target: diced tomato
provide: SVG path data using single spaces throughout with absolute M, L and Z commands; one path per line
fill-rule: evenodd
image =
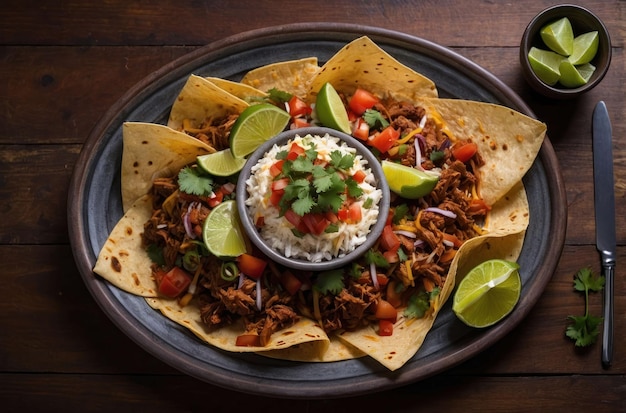
M 319 235 L 323 233 L 330 223 L 324 216 L 323 214 L 319 213 L 308 213 L 303 216 L 303 221 L 307 228 L 308 228 L 308 232 L 315 235 Z
M 282 173 L 282 169 L 284 164 L 284 160 L 279 160 L 276 162 L 271 166 L 269 171 L 272 178 L 274 178 Z
M 434 282 L 428 278 L 424 277 L 422 278 L 422 282 L 426 291 L 427 292 L 431 292 L 434 290 L 435 286 Z
M 289 151 L 287 155 L 287 159 L 292 161 L 305 152 L 304 148 L 303 148 L 296 143 L 294 141 L 291 146 Z
M 389 279 L 385 274 L 377 273 L 377 279 L 379 286 L 383 287 L 387 285 L 389 281 Z
M 358 115 L 348 108 L 347 113 L 348 111 L 348 118 L 351 123 L 356 121 L 359 117 L 360 119 L 360 115 Z
M 273 191 L 270 195 L 270 202 L 272 206 L 278 207 L 280 204 L 280 199 L 281 201 L 283 194 L 284 196 L 284 190 L 281 190 L 277 191 Z
M 353 176 L 353 179 L 358 183 L 362 183 L 365 179 L 367 175 L 366 174 L 363 170 L 357 170 Z
M 383 250 L 388 251 L 397 251 L 400 245 L 400 240 L 397 235 L 393 231 L 391 225 L 386 225 L 383 229 L 380 239 L 380 245 Z
M 375 317 L 380 320 L 385 319 L 395 322 L 397 318 L 397 311 L 395 307 L 386 300 L 380 299 L 376 305 Z
M 252 278 L 257 279 L 261 277 L 267 265 L 267 261 L 249 254 L 245 253 L 237 257 L 237 261 L 239 270 L 244 274 Z
M 477 153 L 478 147 L 476 143 L 467 141 L 469 142 L 464 142 L 456 144 L 452 147 L 451 151 L 454 158 L 464 163 L 468 161 Z
M 223 201 L 224 194 L 221 190 L 217 189 L 219 190 L 214 191 L 212 196 L 208 198 L 208 206 L 212 208 L 213 208 L 219 204 Z
M 387 128 L 371 137 L 367 143 L 372 146 L 379 150 L 382 154 L 386 152 L 393 146 L 400 136 L 400 132 L 395 129 L 391 126 L 388 126 Z
M 280 282 L 287 292 L 291 295 L 295 295 L 299 291 L 303 284 L 301 280 L 297 277 L 290 271 L 286 269 L 282 274 L 280 278 Z
M 289 113 L 291 117 L 297 117 L 306 115 L 311 114 L 312 108 L 305 102 L 297 96 L 293 95 L 288 102 L 289 108 Z
M 159 293 L 170 298 L 175 298 L 188 288 L 192 280 L 192 278 L 187 272 L 180 268 L 175 266 L 168 272 L 163 275 L 160 280 L 158 286 Z
M 290 127 L 290 129 L 296 129 L 303 128 L 311 126 L 311 124 L 303 117 L 296 117 L 298 118 L 294 118 Z
M 261 347 L 260 336 L 256 334 L 244 334 L 242 335 L 237 336 L 236 341 L 236 346 L 245 347 Z
M 345 208 L 340 209 L 338 212 L 337 216 L 340 221 L 345 222 L 348 220 L 349 216 L 348 209 L 344 207 Z
M 481 199 L 472 199 L 469 206 L 468 211 L 472 214 L 486 214 L 492 208 L 488 205 L 487 205 L 485 201 Z
M 381 336 L 392 336 L 393 334 L 393 328 L 394 324 L 392 321 L 384 319 L 380 319 L 382 320 L 379 320 L 379 328 L 378 335 Z
M 350 99 L 348 105 L 351 110 L 356 114 L 360 116 L 368 109 L 371 109 L 379 100 L 371 93 L 363 89 L 358 88 Z
M 285 213 L 284 215 L 288 222 L 289 222 L 300 232 L 304 233 L 308 233 L 308 229 L 304 222 L 303 221 L 303 217 L 297 214 L 292 210 L 288 209 Z
M 397 249 L 388 250 L 383 253 L 383 256 L 385 259 L 389 264 L 393 264 L 399 261 L 398 251 L 398 247 Z
M 274 206 L 279 206 L 280 201 L 285 192 L 284 188 L 289 184 L 289 178 L 283 178 L 272 182 L 271 187 L 272 191 L 270 195 L 270 203 Z
M 355 223 L 360 222 L 362 218 L 362 212 L 361 205 L 358 203 L 353 203 L 349 206 L 348 211 L 348 217 L 350 222 Z
M 365 141 L 369 138 L 370 128 L 369 124 L 362 118 L 358 118 L 356 121 L 354 129 L 352 133 L 353 136 L 358 139 Z

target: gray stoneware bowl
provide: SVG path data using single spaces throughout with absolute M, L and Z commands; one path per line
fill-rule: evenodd
M 356 139 L 350 136 L 332 129 L 321 127 L 308 127 L 283 132 L 267 141 L 251 154 L 239 175 L 236 193 L 237 206 L 243 228 L 249 238 L 256 247 L 271 260 L 286 267 L 294 269 L 312 271 L 323 271 L 338 268 L 350 263 L 362 255 L 373 246 L 381 234 L 386 223 L 386 219 L 380 219 L 372 226 L 365 242 L 344 256 L 318 262 L 312 262 L 307 260 L 289 257 L 271 248 L 261 236 L 258 231 L 245 203 L 248 196 L 246 182 L 251 174 L 251 168 L 275 145 L 281 146 L 297 135 L 302 136 L 309 134 L 323 136 L 327 134 L 338 138 L 357 151 L 367 162 L 369 167 L 376 178 L 377 187 L 382 190 L 382 197 L 379 204 L 379 211 L 383 213 L 389 210 L 390 196 L 388 185 L 385 179 L 380 162 L 365 146 Z
M 528 25 L 522 37 L 520 45 L 520 62 L 523 74 L 529 85 L 537 92 L 547 97 L 555 99 L 567 99 L 574 98 L 592 89 L 599 84 L 607 72 L 610 65 L 612 53 L 610 36 L 608 30 L 602 21 L 591 11 L 581 6 L 570 4 L 563 4 L 549 7 L 534 17 Z M 596 68 L 592 76 L 586 84 L 575 88 L 565 88 L 558 83 L 552 86 L 545 83 L 536 75 L 530 65 L 528 53 L 532 46 L 547 49 L 540 36 L 540 30 L 546 25 L 563 17 L 567 17 L 572 25 L 574 36 L 593 31 L 598 31 L 599 37 L 599 44 L 597 53 L 591 62 Z

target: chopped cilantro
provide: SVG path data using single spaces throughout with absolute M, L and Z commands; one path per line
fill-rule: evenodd
M 384 268 L 388 268 L 390 264 L 379 251 L 371 249 L 366 252 L 364 256 L 366 264 L 373 264 L 377 267 Z
M 373 200 L 373 199 L 368 197 L 363 204 L 363 208 L 364 208 L 368 209 L 372 207 L 374 201 Z
M 599 334 L 598 328 L 603 319 L 599 317 L 594 316 L 589 313 L 589 292 L 597 292 L 603 289 L 605 281 L 604 276 L 595 276 L 590 268 L 583 268 L 578 271 L 574 278 L 574 290 L 585 294 L 585 314 L 582 316 L 575 316 L 571 315 L 567 318 L 573 322 L 566 328 L 566 336 L 575 341 L 575 346 L 580 347 L 589 346 L 595 342 Z
M 151 261 L 160 266 L 164 266 L 165 264 L 165 260 L 163 254 L 163 252 L 161 248 L 155 244 L 150 244 L 147 248 L 147 254 Z
M 326 233 L 334 233 L 339 231 L 339 226 L 335 223 L 330 223 L 324 231 Z
M 444 157 L 444 152 L 442 151 L 432 151 L 430 155 L 430 160 L 434 163 L 435 163 L 442 160 Z
M 404 252 L 403 248 L 398 248 L 397 252 L 399 259 L 400 262 L 403 262 L 407 260 L 408 258 L 407 254 Z
M 336 270 L 332 270 L 319 273 L 313 287 L 322 294 L 331 293 L 335 295 L 339 294 L 344 287 L 343 276 L 343 271 L 340 269 Z
M 390 124 L 383 116 L 379 111 L 372 109 L 367 109 L 363 115 L 363 118 L 371 128 L 375 128 L 378 126 L 382 129 L 386 128 Z
M 178 183 L 181 191 L 189 194 L 201 196 L 210 196 L 213 191 L 213 180 L 210 176 L 202 174 L 199 168 L 187 167 L 181 169 L 178 175 Z
M 293 95 L 285 91 L 277 89 L 278 88 L 273 88 L 268 91 L 269 99 L 275 102 L 280 103 L 288 102 L 291 98 L 292 96 Z
M 392 220 L 394 224 L 398 224 L 401 219 L 408 215 L 409 211 L 409 208 L 407 204 L 400 204 L 394 208 Z
M 409 299 L 407 307 L 404 312 L 404 315 L 408 318 L 422 318 L 430 306 L 430 298 L 428 293 L 424 291 L 417 293 L 412 295 Z

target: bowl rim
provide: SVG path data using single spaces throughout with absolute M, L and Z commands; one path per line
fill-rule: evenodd
M 379 214 L 389 209 L 390 203 L 390 195 L 389 188 L 380 163 L 374 154 L 364 145 L 355 138 L 334 129 L 320 126 L 312 126 L 284 131 L 266 141 L 249 156 L 243 168 L 240 172 L 236 189 L 236 203 L 243 230 L 255 246 L 270 259 L 280 264 L 293 269 L 311 271 L 324 271 L 338 268 L 350 263 L 362 255 L 373 246 L 383 231 L 386 220 L 378 219 L 372 227 L 364 242 L 348 253 L 341 257 L 331 259 L 318 262 L 313 262 L 303 259 L 287 257 L 268 246 L 257 230 L 245 202 L 248 197 L 247 186 L 246 182 L 251 174 L 251 169 L 275 144 L 279 145 L 297 136 L 315 135 L 322 136 L 328 134 L 341 140 L 354 149 L 366 160 L 371 171 L 375 176 L 378 189 L 383 193 L 379 203 Z
M 568 98 L 575 97 L 592 89 L 599 84 L 606 74 L 610 66 L 612 55 L 611 37 L 607 27 L 604 23 L 597 15 L 587 8 L 576 4 L 558 4 L 547 7 L 535 15 L 527 25 L 522 36 L 519 48 L 523 74 L 529 84 L 538 92 L 546 96 L 556 98 Z M 532 46 L 539 31 L 541 26 L 545 24 L 550 20 L 557 17 L 552 15 L 561 14 L 564 18 L 573 12 L 585 15 L 595 22 L 597 26 L 600 38 L 600 44 L 606 43 L 607 47 L 605 47 L 606 63 L 596 68 L 596 73 L 590 81 L 584 85 L 574 88 L 570 88 L 551 86 L 542 81 L 534 72 L 531 67 L 528 57 L 528 52 Z

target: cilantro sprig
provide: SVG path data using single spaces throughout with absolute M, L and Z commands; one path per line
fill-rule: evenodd
M 293 160 L 287 159 L 287 151 L 280 152 L 277 157 L 284 160 L 282 172 L 276 179 L 288 178 L 289 183 L 284 189 L 284 193 L 279 203 L 281 215 L 291 208 L 298 215 L 303 216 L 308 213 L 332 211 L 337 213 L 346 200 L 346 194 L 354 198 L 358 198 L 363 194 L 363 190 L 353 178 L 345 173 L 355 164 L 355 156 L 351 154 L 345 154 L 337 150 L 331 152 L 329 162 L 323 166 L 316 161 L 318 153 L 313 146 Z
M 575 341 L 575 346 L 580 347 L 589 346 L 595 342 L 599 334 L 598 328 L 603 319 L 599 317 L 594 316 L 589 313 L 589 292 L 597 292 L 603 289 L 606 279 L 602 276 L 595 276 L 590 268 L 582 268 L 574 275 L 574 290 L 585 294 L 585 314 L 582 316 L 575 316 L 571 315 L 567 318 L 572 321 L 566 330 L 566 336 Z
M 213 192 L 213 179 L 211 176 L 204 174 L 197 168 L 187 166 L 180 170 L 178 177 L 178 183 L 181 191 L 189 194 L 201 196 L 210 196 Z

